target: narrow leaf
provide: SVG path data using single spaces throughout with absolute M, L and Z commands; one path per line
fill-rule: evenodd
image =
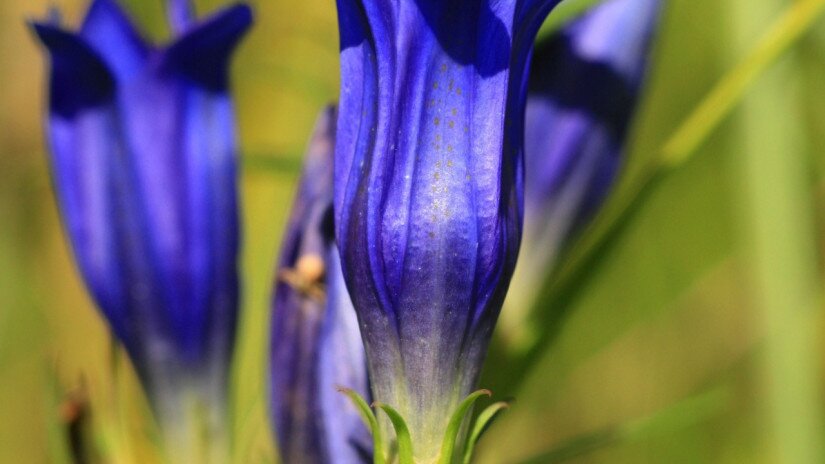
M 399 460 L 399 464 L 414 464 L 413 455 L 413 445 L 408 427 L 403 417 L 392 407 L 383 403 L 377 402 L 373 404 L 384 411 L 390 419 L 396 432 Z
M 338 387 L 337 390 L 347 396 L 357 408 L 362 418 L 369 429 L 373 438 L 374 457 L 373 464 L 385 464 L 386 460 L 383 452 L 384 448 L 380 428 L 376 417 L 366 401 L 356 392 L 348 388 Z
M 467 413 L 475 402 L 482 396 L 486 396 L 490 397 L 493 394 L 488 390 L 481 389 L 472 393 L 460 403 L 458 407 L 454 412 L 449 421 L 447 427 L 443 440 L 438 463 L 441 464 L 450 464 L 453 459 L 453 455 L 458 433 Z
M 484 409 L 477 418 L 470 435 L 465 448 L 463 460 L 463 464 L 469 464 L 471 460 L 474 449 L 481 436 L 493 422 L 499 413 L 510 407 L 508 402 L 501 401 L 493 404 Z

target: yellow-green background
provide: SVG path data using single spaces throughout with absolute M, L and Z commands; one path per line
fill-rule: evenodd
M 542 305 L 544 344 L 527 359 L 510 360 L 496 343 L 484 381 L 499 396 L 515 396 L 513 407 L 490 431 L 479 451 L 480 463 L 510 463 L 540 455 L 534 462 L 688 463 L 703 462 L 814 462 L 822 457 L 822 341 L 820 312 L 823 200 L 822 168 L 825 145 L 825 23 L 817 20 L 796 42 L 781 45 L 778 59 L 744 79 L 749 91 L 706 137 L 689 133 L 688 139 L 701 142 L 684 163 L 651 185 L 617 223 L 602 215 L 570 254 L 574 258 L 589 249 L 587 239 L 616 224 L 590 261 L 573 273 L 564 263 Z M 85 0 L 7 0 L 0 3 L 0 462 L 57 462 L 54 427 L 59 394 L 83 381 L 98 403 L 118 392 L 139 405 L 133 386 L 111 387 L 112 356 L 107 332 L 74 269 L 53 201 L 43 140 L 44 57 L 23 21 L 44 15 L 51 3 L 61 8 L 68 24 L 79 24 Z M 273 453 L 265 413 L 264 374 L 270 280 L 284 217 L 289 208 L 304 142 L 319 110 L 337 94 L 337 34 L 333 0 L 255 1 L 256 26 L 237 54 L 233 74 L 244 168 L 242 172 L 244 305 L 233 382 L 233 425 L 236 462 L 271 462 Z M 821 10 L 818 0 L 670 0 L 667 5 L 639 115 L 633 126 L 627 168 L 610 202 L 627 205 L 645 164 L 661 155 L 663 146 L 717 83 L 760 44 L 780 43 L 781 35 L 759 42 L 784 10 L 796 4 L 812 5 L 797 17 L 802 22 Z M 126 0 L 122 2 L 155 41 L 165 39 L 161 0 Z M 197 1 L 200 13 L 218 8 L 221 0 Z M 709 114 L 724 106 L 724 99 L 708 106 Z

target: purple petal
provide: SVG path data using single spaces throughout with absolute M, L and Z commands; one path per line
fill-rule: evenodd
M 212 92 L 224 92 L 228 85 L 228 61 L 232 52 L 252 24 L 252 12 L 248 5 L 239 4 L 227 8 L 190 30 L 173 44 L 166 52 L 166 65 L 169 70 L 189 80 L 194 84 Z
M 227 95 L 212 93 L 165 74 L 149 72 L 124 88 L 120 98 L 126 143 L 131 153 L 130 169 L 135 175 L 146 227 L 145 233 L 151 244 L 149 256 L 159 276 L 158 286 L 163 300 L 162 311 L 177 349 L 188 362 L 197 363 L 211 356 L 227 357 L 234 326 L 237 297 L 236 257 L 238 245 L 236 174 L 236 149 L 232 103 Z
M 240 5 L 227 10 L 192 30 L 162 54 L 162 59 L 149 62 L 140 75 L 121 85 L 119 102 L 122 109 L 125 139 L 132 154 L 130 167 L 135 174 L 150 247 L 148 255 L 158 276 L 157 290 L 162 301 L 162 314 L 175 350 L 186 362 L 207 369 L 228 363 L 234 335 L 238 298 L 236 259 L 238 248 L 236 149 L 233 106 L 225 90 L 228 57 L 246 26 L 242 22 L 250 10 Z M 214 66 L 204 75 L 196 77 L 190 65 L 195 59 Z M 203 37 L 211 34 L 225 42 L 219 44 Z
M 120 131 L 114 80 L 102 62 L 80 37 L 43 24 L 35 24 L 35 30 L 52 54 L 50 109 L 48 133 L 51 150 L 54 185 L 63 218 L 79 267 L 90 290 L 116 335 L 125 345 L 142 376 L 147 374 L 145 343 L 139 341 L 159 329 L 157 317 L 143 316 L 159 303 L 152 292 L 154 276 L 146 258 L 147 245 L 138 213 L 138 203 L 134 190 L 134 180 L 128 170 L 128 155 Z
M 114 0 L 94 0 L 89 9 L 81 29 L 80 34 L 86 41 L 103 59 L 111 70 L 118 81 L 124 81 L 138 74 L 143 68 L 149 55 L 149 48 L 122 9 Z

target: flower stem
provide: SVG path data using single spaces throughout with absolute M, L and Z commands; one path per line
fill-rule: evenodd
M 186 390 L 175 396 L 176 404 L 172 407 L 166 408 L 161 412 L 160 423 L 163 434 L 166 453 L 170 463 L 178 463 L 195 462 L 207 464 L 219 464 L 229 461 L 229 445 L 227 423 L 224 412 L 220 411 L 214 402 L 209 401 L 195 390 Z

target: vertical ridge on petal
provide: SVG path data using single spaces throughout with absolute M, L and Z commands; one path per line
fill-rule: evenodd
M 115 76 L 117 80 L 124 81 L 138 74 L 144 66 L 149 54 L 149 48 L 125 13 L 115 0 L 94 0 L 90 6 L 81 28 L 80 35 L 100 54 Z

